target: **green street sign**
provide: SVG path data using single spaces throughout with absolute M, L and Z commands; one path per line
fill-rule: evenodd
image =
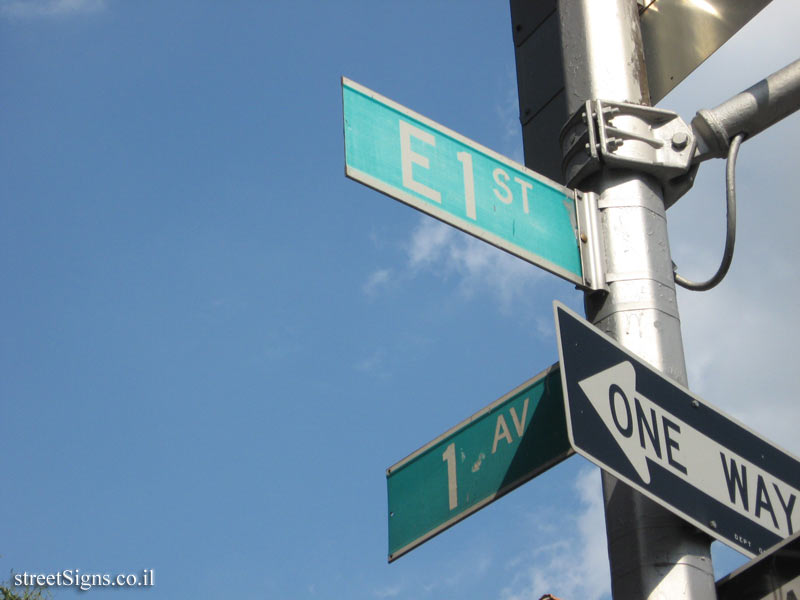
M 575 192 L 524 167 L 352 81 L 342 77 L 346 166 L 347 176 L 578 285 L 584 285 L 576 219 Z
M 555 364 L 448 431 L 387 470 L 389 543 L 389 563 L 573 454 L 567 435 L 564 405 L 559 367 Z

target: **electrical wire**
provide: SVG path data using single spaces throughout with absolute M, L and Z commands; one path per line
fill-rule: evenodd
M 693 291 L 706 291 L 711 289 L 721 282 L 729 270 L 733 256 L 736 233 L 736 210 L 735 167 L 740 145 L 746 136 L 742 133 L 738 133 L 731 141 L 728 152 L 726 168 L 726 192 L 727 212 L 726 216 L 727 226 L 725 247 L 721 263 L 716 273 L 709 279 L 703 282 L 693 282 L 683 277 L 676 272 L 674 276 L 676 284 Z

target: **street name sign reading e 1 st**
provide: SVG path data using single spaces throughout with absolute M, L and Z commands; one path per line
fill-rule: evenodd
M 389 549 L 388 558 L 391 562 L 453 525 L 573 454 L 567 437 L 560 375 L 556 364 L 539 374 L 413 453 L 387 470 Z
M 800 529 L 800 462 L 795 458 L 661 374 L 557 301 L 554 308 L 559 341 L 560 363 L 570 443 L 575 451 L 715 538 L 751 557 L 761 553 Z
M 342 78 L 346 169 L 347 176 L 493 245 L 579 285 L 584 285 L 577 229 L 575 192 L 524 167 L 346 78 Z

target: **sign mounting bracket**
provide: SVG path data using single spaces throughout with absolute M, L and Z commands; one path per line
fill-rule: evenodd
M 579 246 L 585 286 L 584 287 L 593 291 L 609 291 L 606 280 L 605 253 L 605 248 L 600 225 L 600 214 L 598 206 L 598 195 L 593 192 L 583 192 L 576 190 L 576 209 L 580 246 Z

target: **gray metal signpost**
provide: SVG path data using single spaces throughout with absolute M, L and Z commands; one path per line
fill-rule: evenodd
M 637 2 L 633 0 L 558 0 L 558 7 L 567 110 L 573 116 L 562 131 L 563 164 L 569 186 L 580 186 L 587 198 L 598 194 L 598 240 L 587 240 L 601 250 L 606 290 L 586 292 L 586 319 L 684 388 L 687 382 L 675 287 L 677 282 L 691 289 L 705 290 L 720 280 L 731 261 L 735 227 L 735 196 L 731 173 L 739 143 L 798 108 L 800 92 L 800 63 L 794 63 L 713 110 L 699 112 L 691 130 L 670 112 L 647 107 L 650 103 Z M 606 471 L 603 480 L 613 598 L 670 598 L 703 599 L 715 597 L 709 538 Z M 722 266 L 712 279 L 699 285 L 676 276 L 673 271 L 666 225 L 666 208 L 690 188 L 698 161 L 723 154 L 729 150 L 728 191 L 728 240 Z
M 687 380 L 662 188 L 659 179 L 634 168 L 602 168 L 581 183 L 582 189 L 598 193 L 605 250 L 607 292 L 591 293 L 584 298 L 587 319 L 672 379 L 686 387 Z M 603 483 L 612 590 L 615 599 L 658 598 L 708 599 L 716 597 L 710 551 L 710 539 L 664 508 L 605 472 Z M 593 98 L 648 106 L 649 98 L 637 3 L 633 0 L 560 0 L 558 4 L 568 112 L 576 112 Z

